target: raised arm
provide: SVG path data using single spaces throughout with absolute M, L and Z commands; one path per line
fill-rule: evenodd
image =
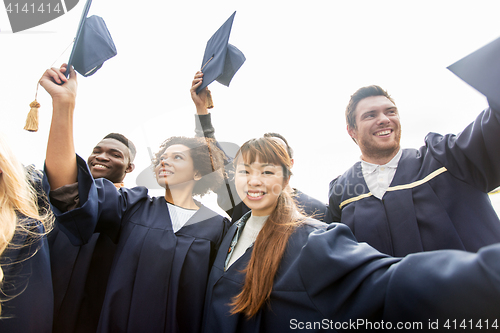
M 53 112 L 47 148 L 45 166 L 49 184 L 53 190 L 65 185 L 77 182 L 77 168 L 75 151 L 73 139 L 73 114 L 75 106 L 77 87 L 77 82 L 75 70 L 70 69 L 70 76 L 68 80 L 64 74 L 67 69 L 65 63 L 59 69 L 53 68 L 46 70 L 39 82 L 45 90 L 51 95 L 53 103 Z
M 215 131 L 211 122 L 211 115 L 208 111 L 207 104 L 207 92 L 208 88 L 206 88 L 198 94 L 196 92 L 197 88 L 202 84 L 204 74 L 200 71 L 198 71 L 193 79 L 191 89 L 190 88 L 191 97 L 195 105 L 197 114 L 195 116 L 195 132 L 197 137 L 203 137 L 210 138 L 215 140 L 215 136 L 214 133 Z
M 197 137 L 203 137 L 213 139 L 218 147 L 223 151 L 226 157 L 226 172 L 230 174 L 232 173 L 232 158 L 228 155 L 217 141 L 215 137 L 215 130 L 211 121 L 211 115 L 208 111 L 207 104 L 207 92 L 208 88 L 206 88 L 198 94 L 196 92 L 197 88 L 203 83 L 203 73 L 199 70 L 194 77 L 190 91 L 192 99 L 195 105 L 197 114 L 195 116 L 195 132 Z M 213 191 L 217 194 L 218 205 L 230 216 L 231 216 L 236 205 L 241 202 L 234 189 L 234 185 L 225 175 L 225 184 Z

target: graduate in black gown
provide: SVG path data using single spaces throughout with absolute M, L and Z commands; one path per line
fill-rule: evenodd
M 158 183 L 165 188 L 165 195 L 161 197 L 149 197 L 145 187 L 116 190 L 115 185 L 106 179 L 93 179 L 85 162 L 75 154 L 72 134 L 71 119 L 75 105 L 76 77 L 72 69 L 68 80 L 63 73 L 67 70 L 64 65 L 59 69 L 53 68 L 46 71 L 40 82 L 53 98 L 53 117 L 47 150 L 44 184 L 46 191 L 67 186 L 70 193 L 76 185 L 78 198 L 78 208 L 65 212 L 52 205 L 60 229 L 67 234 L 74 245 L 85 244 L 95 232 L 105 233 L 117 244 L 97 331 L 104 332 L 200 332 L 206 284 L 209 271 L 228 224 L 228 220 L 195 201 L 192 195 L 203 195 L 222 181 L 223 153 L 211 142 L 204 139 L 178 137 L 170 138 L 163 143 L 153 162 Z
M 348 227 L 341 223 L 326 224 L 307 218 L 299 213 L 289 193 L 283 190 L 289 181 L 291 162 L 286 150 L 272 138 L 252 139 L 243 145 L 235 160 L 235 184 L 238 194 L 251 210 L 242 219 L 231 226 L 222 243 L 210 275 L 207 291 L 203 330 L 208 333 L 241 332 L 335 331 L 343 329 L 381 331 L 393 329 L 450 331 L 463 323 L 472 330 L 489 325 L 489 329 L 498 328 L 500 313 L 500 244 L 485 247 L 477 253 L 449 250 L 412 254 L 404 258 L 394 258 L 379 252 L 365 243 L 358 243 Z
M 0 332 L 52 333 L 53 297 L 48 243 L 45 235 L 51 230 L 53 223 L 53 218 L 47 207 L 47 200 L 40 190 L 41 178 L 33 167 L 24 168 L 7 145 L 4 139 L 0 135 Z
M 77 246 L 72 245 L 67 235 L 56 226 L 48 236 L 54 295 L 54 310 L 53 333 L 64 333 L 68 332 L 79 333 L 94 332 L 97 328 L 105 292 L 107 282 L 116 248 L 116 244 L 104 233 L 94 233 L 92 237 L 85 245 Z M 87 164 L 94 179 L 103 178 L 107 179 L 113 183 L 117 189 L 124 187 L 124 177 L 135 169 L 134 162 L 136 151 L 135 145 L 123 135 L 118 133 L 110 133 L 98 142 L 87 159 Z M 52 201 L 59 202 L 63 205 L 68 196 L 65 188 L 51 192 Z M 61 207 L 62 212 L 73 208 L 76 203 L 72 202 L 66 207 Z

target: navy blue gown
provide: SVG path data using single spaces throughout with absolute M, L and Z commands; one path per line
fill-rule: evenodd
M 207 280 L 209 271 L 228 225 L 228 220 L 202 205 L 194 215 L 177 233 L 173 232 L 167 204 L 163 197 L 150 198 L 147 194 L 147 189 L 143 187 L 129 189 L 123 188 L 118 191 L 112 183 L 104 179 L 93 180 L 84 160 L 78 157 L 78 183 L 80 207 L 64 213 L 53 207 L 59 228 L 68 235 L 73 245 L 85 244 L 92 236 L 94 232 L 104 233 L 117 244 L 104 299 L 97 332 L 200 332 L 202 315 Z M 43 183 L 48 193 L 49 187 L 46 177 Z
M 0 322 L 0 332 L 52 333 L 53 297 L 50 263 L 49 249 L 46 237 L 35 237 L 23 232 L 16 232 L 12 241 L 13 246 L 7 248 L 0 258 L 0 263 L 4 271 L 4 278 L 2 289 L 5 293 L 1 299 L 16 296 L 10 300 L 2 303 L 2 312 Z M 40 221 L 30 220 L 31 231 L 37 234 L 44 234 L 44 229 Z
M 356 330 L 379 331 L 382 323 L 396 329 L 398 323 L 421 323 L 421 327 L 415 326 L 413 331 L 428 331 L 429 322 L 438 320 L 440 330 L 450 332 L 444 326 L 446 319 L 482 321 L 489 320 L 490 324 L 500 317 L 500 245 L 493 245 L 483 249 L 476 254 L 452 250 L 411 254 L 403 259 L 390 257 L 379 252 L 365 243 L 358 243 L 346 225 L 334 223 L 327 227 L 312 221 L 299 227 L 291 236 L 275 279 L 269 302 L 264 305 L 253 318 L 248 319 L 242 314 L 230 315 L 229 302 L 241 291 L 245 276 L 242 270 L 246 267 L 252 252 L 251 247 L 224 272 L 224 262 L 237 225 L 231 227 L 222 243 L 210 275 L 207 292 L 203 332 L 209 333 L 233 333 L 290 332 L 303 331 L 307 332 L 336 331 L 340 328 Z
M 75 333 L 96 332 L 108 279 L 114 255 L 116 244 L 111 241 L 107 235 L 95 233 L 86 245 L 73 246 L 65 233 L 55 226 L 54 230 L 48 235 L 54 295 L 54 310 L 53 333 L 62 333 L 71 332 Z

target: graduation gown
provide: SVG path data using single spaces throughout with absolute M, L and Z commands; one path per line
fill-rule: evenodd
M 34 237 L 24 233 L 16 232 L 10 246 L 5 251 L 0 258 L 0 262 L 4 272 L 4 277 L 2 288 L 5 295 L 0 296 L 2 300 L 14 297 L 2 304 L 2 310 L 0 322 L 0 332 L 47 333 L 52 332 L 53 298 L 49 249 L 46 237 Z M 32 220 L 28 222 L 36 234 L 44 234 L 43 225 L 38 221 Z
M 483 246 L 495 243 L 500 241 L 500 221 L 492 206 L 487 193 L 500 185 L 500 155 L 497 144 L 500 140 L 500 113 L 489 108 L 480 114 L 474 122 L 458 135 L 442 135 L 431 133 L 427 135 L 424 146 L 419 149 L 404 149 L 397 170 L 388 190 L 380 200 L 370 193 L 362 174 L 360 161 L 341 176 L 331 182 L 329 192 L 329 209 L 327 213 L 327 221 L 342 222 L 349 226 L 358 240 L 369 244 L 381 252 L 395 256 L 404 256 L 410 253 L 443 249 L 457 249 L 475 252 Z
M 53 300 L 54 306 L 52 328 L 52 333 L 81 332 L 95 332 L 99 318 L 107 281 L 116 245 L 105 234 L 101 235 L 97 233 L 93 235 L 89 242 L 81 246 L 73 246 L 64 232 L 63 233 L 55 224 L 47 237 L 48 246 L 50 251 L 50 264 L 52 279 Z M 38 194 L 38 205 L 44 214 L 44 209 L 50 209 L 49 203 L 42 187 L 43 172 L 30 165 L 25 168 L 31 184 Z
M 78 183 L 80 207 L 64 213 L 53 207 L 59 228 L 68 235 L 73 245 L 85 244 L 95 231 L 106 234 L 117 244 L 105 295 L 97 332 L 196 332 L 200 331 L 205 291 L 208 273 L 228 224 L 226 219 L 207 208 L 202 206 L 186 224 L 177 233 L 173 232 L 168 208 L 163 197 L 150 198 L 147 194 L 147 189 L 142 187 L 129 189 L 123 188 L 118 191 L 112 183 L 104 179 L 93 180 L 85 162 L 78 156 Z M 44 187 L 49 190 L 48 180 L 44 178 Z
M 54 230 L 48 235 L 49 241 L 50 255 L 54 295 L 54 310 L 53 333 L 80 332 L 96 332 L 110 270 L 116 248 L 115 244 L 104 234 L 95 233 L 85 245 L 73 246 L 65 233 L 55 226 Z
M 344 329 L 384 331 L 381 327 L 395 329 L 399 323 L 421 323 L 422 327 L 414 326 L 414 331 L 428 329 L 429 320 L 440 320 L 440 331 L 450 331 L 444 327 L 444 319 L 469 320 L 490 320 L 490 324 L 500 316 L 500 245 L 494 245 L 484 249 L 477 254 L 450 250 L 412 254 L 403 259 L 390 257 L 377 251 L 365 243 L 358 243 L 348 227 L 342 224 L 332 223 L 326 232 L 322 226 L 307 224 L 298 228 L 291 236 L 276 276 L 269 301 L 250 320 L 240 314 L 230 315 L 229 302 L 241 291 L 245 276 L 242 270 L 246 267 L 252 252 L 252 247 L 224 272 L 224 265 L 228 250 L 236 230 L 236 224 L 231 227 L 222 243 L 211 272 L 207 291 L 203 329 L 205 333 L 287 332 L 302 331 L 308 332 L 333 331 Z

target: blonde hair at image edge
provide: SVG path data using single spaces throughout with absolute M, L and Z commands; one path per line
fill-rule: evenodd
M 51 229 L 53 221 L 50 212 L 46 212 L 41 217 L 37 202 L 37 194 L 28 181 L 25 169 L 15 156 L 8 146 L 5 138 L 0 133 L 0 257 L 7 247 L 17 246 L 13 244 L 9 244 L 16 232 L 23 232 L 32 234 L 32 238 L 34 243 L 39 237 L 43 237 L 45 233 L 34 232 L 31 227 L 27 225 L 31 219 L 37 220 L 44 223 L 46 233 Z M 3 296 L 2 285 L 4 274 L 2 267 L 0 267 L 0 297 Z M 1 313 L 1 303 L 6 299 L 0 299 L 0 315 Z

